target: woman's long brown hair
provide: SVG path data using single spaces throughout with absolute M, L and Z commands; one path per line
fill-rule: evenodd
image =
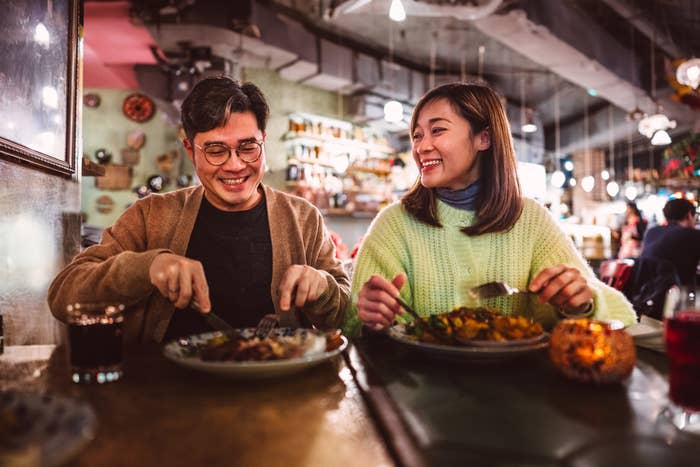
M 491 144 L 488 149 L 477 154 L 480 159 L 479 173 L 480 189 L 475 202 L 476 222 L 472 225 L 461 229 L 467 236 L 474 236 L 494 232 L 508 231 L 516 223 L 523 209 L 523 202 L 516 171 L 516 158 L 509 125 L 504 108 L 499 98 L 492 89 L 484 85 L 458 82 L 442 85 L 432 89 L 421 98 L 415 108 L 411 119 L 410 130 L 412 136 L 416 126 L 418 117 L 427 103 L 440 99 L 446 99 L 460 115 L 468 121 L 472 128 L 472 137 L 485 129 L 490 132 Z M 434 190 L 423 186 L 419 179 L 409 191 L 402 197 L 402 203 L 408 213 L 420 221 L 432 226 L 441 226 L 437 216 L 437 196 Z

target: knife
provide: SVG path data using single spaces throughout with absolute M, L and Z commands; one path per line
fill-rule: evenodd
M 211 311 L 207 313 L 203 313 L 197 300 L 193 299 L 191 303 L 192 307 L 200 312 L 207 324 L 215 330 L 220 331 L 227 333 L 234 331 L 234 328 L 227 322 Z

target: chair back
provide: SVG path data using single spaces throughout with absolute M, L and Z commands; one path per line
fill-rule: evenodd
M 612 259 L 604 261 L 600 264 L 599 273 L 600 280 L 610 286 L 620 291 L 622 291 L 625 286 L 630 279 L 635 262 L 631 259 Z

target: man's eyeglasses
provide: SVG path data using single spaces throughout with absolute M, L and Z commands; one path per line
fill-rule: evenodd
M 209 144 L 202 147 L 193 143 L 195 147 L 201 150 L 204 154 L 205 158 L 211 165 L 218 166 L 225 164 L 231 156 L 233 149 L 238 157 L 244 162 L 249 163 L 254 163 L 260 158 L 262 153 L 263 141 L 252 140 L 243 142 L 234 149 L 224 144 L 218 143 Z

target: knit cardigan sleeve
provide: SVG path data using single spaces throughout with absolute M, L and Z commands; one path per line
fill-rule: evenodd
M 48 301 L 51 312 L 60 320 L 66 320 L 66 308 L 68 304 L 83 301 L 98 302 L 119 301 L 128 307 L 147 297 L 153 290 L 149 275 L 150 265 L 157 254 L 170 251 L 166 249 L 147 249 L 146 222 L 151 200 L 145 199 L 134 204 L 121 215 L 113 226 L 104 230 L 101 243 L 88 248 L 76 256 L 71 263 L 56 276 L 49 288 Z
M 400 204 L 394 204 L 381 211 L 372 223 L 363 241 L 358 254 L 352 278 L 351 299 L 350 306 L 346 314 L 343 330 L 346 335 L 355 336 L 360 335 L 362 324 L 357 313 L 357 298 L 359 292 L 372 275 L 378 275 L 390 280 L 399 273 L 410 274 L 410 261 L 403 233 L 406 231 L 405 214 Z M 410 304 L 412 295 L 410 285 L 411 281 L 407 280 L 400 292 L 402 298 Z
M 577 268 L 585 277 L 594 295 L 594 318 L 604 320 L 621 320 L 626 326 L 636 322 L 636 313 L 622 293 L 608 286 L 597 279 L 594 273 L 570 240 L 548 211 L 531 200 L 526 200 L 535 208 L 525 212 L 527 217 L 521 220 L 532 230 L 528 233 L 539 238 L 534 248 L 532 258 L 531 279 L 544 269 L 559 264 Z

